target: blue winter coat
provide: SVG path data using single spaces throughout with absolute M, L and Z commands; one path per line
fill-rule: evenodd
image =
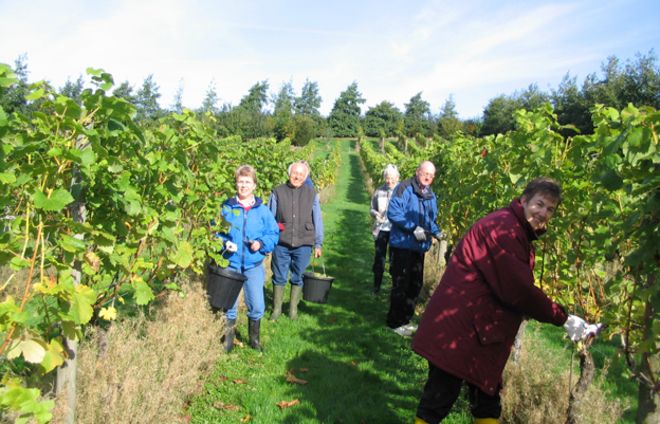
M 431 236 L 439 237 L 441 232 L 435 221 L 438 213 L 436 197 L 429 186 L 424 193 L 414 177 L 402 182 L 396 187 L 389 204 L 387 216 L 392 225 L 389 242 L 392 247 L 422 252 L 428 251 L 432 242 Z M 423 227 L 427 234 L 426 240 L 419 242 L 412 233 L 417 226 Z
M 237 201 L 236 197 L 231 197 L 223 203 L 221 213 L 224 220 L 231 225 L 230 229 L 228 234 L 218 234 L 222 239 L 231 241 L 237 245 L 237 251 L 233 253 L 225 251 L 223 256 L 229 260 L 231 268 L 241 270 L 251 269 L 262 262 L 266 254 L 272 252 L 279 239 L 279 229 L 274 217 L 268 208 L 259 197 L 255 197 L 255 203 L 246 213 L 243 206 Z M 259 241 L 261 245 L 260 249 L 254 253 L 250 248 L 251 241 Z

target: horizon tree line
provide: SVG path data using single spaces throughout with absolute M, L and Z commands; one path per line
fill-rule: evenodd
M 364 135 L 383 138 L 429 138 L 435 136 L 449 139 L 458 132 L 477 137 L 514 130 L 514 112 L 518 109 L 531 110 L 545 103 L 550 103 L 554 109 L 560 124 L 574 127 L 564 132 L 588 134 L 593 131 L 590 109 L 597 103 L 621 109 L 629 103 L 660 109 L 660 70 L 655 52 L 651 50 L 646 54 L 637 53 L 634 59 L 623 62 L 615 56 L 610 56 L 602 63 L 600 73 L 592 72 L 579 84 L 576 77 L 567 73 L 557 87 L 547 92 L 540 89 L 536 83 L 510 94 L 501 94 L 489 100 L 481 117 L 460 120 L 452 94 L 434 114 L 431 104 L 423 98 L 423 90 L 414 94 L 401 110 L 389 101 L 385 100 L 363 111 L 362 106 L 366 101 L 360 92 L 357 81 L 353 81 L 337 98 L 328 116 L 322 116 L 319 109 L 322 101 L 317 82 L 306 79 L 298 96 L 291 82 L 284 82 L 276 93 L 269 93 L 270 83 L 266 80 L 256 82 L 236 105 L 225 103 L 221 105 L 214 81 L 210 82 L 202 104 L 195 112 L 213 122 L 219 136 L 239 135 L 245 139 L 273 137 L 279 141 L 289 137 L 295 145 L 303 145 L 316 136 L 353 137 Z M 151 74 L 136 89 L 127 80 L 114 87 L 111 94 L 125 99 L 136 107 L 138 120 L 145 123 L 152 122 L 171 112 L 181 113 L 184 108 L 182 103 L 183 85 L 179 85 L 171 106 L 166 108 L 160 107 L 161 90 Z M 0 105 L 6 113 L 31 111 L 34 107 L 25 97 L 29 86 L 27 56 L 23 54 L 16 59 L 13 69 L 20 83 L 6 89 L 0 89 Z M 79 76 L 75 81 L 68 80 L 57 92 L 79 101 L 85 87 L 83 77 Z

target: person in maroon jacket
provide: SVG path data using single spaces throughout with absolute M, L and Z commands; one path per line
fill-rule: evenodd
M 456 247 L 446 270 L 423 315 L 412 345 L 414 351 L 429 361 L 429 374 L 417 411 L 416 423 L 438 423 L 447 415 L 459 395 L 463 381 L 468 383 L 471 411 L 476 423 L 497 423 L 501 412 L 500 395 L 502 374 L 521 322 L 526 317 L 560 326 L 567 321 L 568 316 L 564 308 L 550 299 L 535 285 L 533 273 L 535 254 L 532 242 L 543 234 L 561 199 L 561 189 L 558 183 L 548 178 L 537 178 L 529 183 L 519 199 L 514 199 L 508 207 L 498 210 L 477 221 L 468 231 Z

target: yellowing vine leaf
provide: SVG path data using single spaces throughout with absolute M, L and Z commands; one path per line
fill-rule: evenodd
M 170 256 L 170 260 L 177 265 L 182 268 L 186 268 L 190 266 L 193 258 L 193 248 L 191 244 L 187 241 L 183 241 L 178 244 L 176 253 L 174 255 Z
M 50 341 L 43 359 L 41 362 L 41 366 L 46 374 L 64 363 L 64 358 L 63 354 L 64 350 L 61 344 L 55 339 Z
M 25 360 L 31 363 L 41 363 L 46 353 L 46 349 L 41 344 L 34 340 L 29 339 L 19 341 L 8 353 L 7 358 L 11 360 L 17 357 L 22 354 Z
M 103 307 L 99 312 L 99 316 L 104 319 L 110 321 L 115 320 L 117 316 L 117 309 L 112 306 L 108 307 Z
M 286 380 L 287 382 L 301 385 L 304 385 L 308 383 L 308 381 L 297 377 L 293 374 L 293 370 L 289 370 L 286 375 Z
M 296 405 L 300 403 L 301 402 L 297 399 L 293 399 L 295 400 L 287 401 L 281 401 L 276 404 L 280 409 L 283 409 L 291 407 Z

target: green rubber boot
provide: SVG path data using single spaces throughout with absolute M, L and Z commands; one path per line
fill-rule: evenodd
M 293 320 L 297 319 L 298 313 L 298 304 L 300 300 L 302 292 L 302 287 L 297 285 L 291 285 L 291 294 L 289 308 L 289 318 Z
M 223 336 L 224 340 L 224 349 L 226 353 L 230 353 L 233 348 L 234 344 L 235 333 L 236 319 L 231 320 L 227 319 L 225 326 L 225 331 Z
M 279 317 L 281 315 L 284 291 L 284 286 L 277 285 L 273 284 L 273 310 L 270 319 L 275 322 Z

